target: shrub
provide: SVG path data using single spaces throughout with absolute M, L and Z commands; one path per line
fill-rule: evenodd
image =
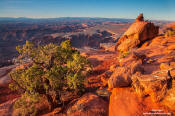
M 14 106 L 17 108 L 22 107 L 28 112 L 22 114 L 24 115 L 28 113 L 32 114 L 36 114 L 36 112 L 34 106 L 35 103 L 40 102 L 40 97 L 43 96 L 48 100 L 50 108 L 48 109 L 52 110 L 56 105 L 64 103 L 63 102 L 61 98 L 62 93 L 66 92 L 80 92 L 84 90 L 85 75 L 88 74 L 83 72 L 88 72 L 88 70 L 90 66 L 88 61 L 85 57 L 81 56 L 79 52 L 71 47 L 70 41 L 66 41 L 62 42 L 60 46 L 54 44 L 50 44 L 41 46 L 36 46 L 31 42 L 26 40 L 26 44 L 22 46 L 17 46 L 16 48 L 19 53 L 20 54 L 18 58 L 19 58 L 21 62 L 24 62 L 24 59 L 30 62 L 30 65 L 26 66 L 27 67 L 17 69 L 10 74 L 12 81 L 13 82 L 9 85 L 11 89 L 19 91 L 23 93 L 21 98 L 16 102 Z

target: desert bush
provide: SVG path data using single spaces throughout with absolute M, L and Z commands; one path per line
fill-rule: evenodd
M 40 45 L 36 46 L 31 42 L 26 40 L 26 44 L 22 46 L 17 46 L 16 48 L 20 55 L 19 56 L 20 61 L 23 62 L 22 58 L 23 59 L 28 59 L 29 62 L 30 60 L 30 65 L 25 67 L 26 68 L 21 68 L 17 69 L 10 74 L 12 81 L 13 82 L 9 85 L 11 89 L 19 91 L 23 93 L 21 98 L 15 103 L 14 107 L 16 108 L 23 107 L 25 111 L 21 114 L 24 115 L 31 114 L 35 115 L 36 113 L 35 105 L 37 102 L 41 102 L 40 99 L 41 95 L 46 97 L 49 103 L 50 108 L 49 109 L 51 110 L 59 104 L 63 104 L 63 102 L 61 98 L 62 93 L 67 92 L 78 93 L 84 91 L 84 87 L 85 77 L 87 73 L 83 72 L 88 72 L 90 68 L 89 69 L 90 65 L 88 61 L 85 57 L 81 56 L 79 52 L 71 47 L 70 41 L 66 41 L 62 42 L 60 46 L 53 44 L 44 45 Z

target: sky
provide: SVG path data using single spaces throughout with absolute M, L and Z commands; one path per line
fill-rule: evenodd
M 166 20 L 174 20 L 175 22 L 175 0 L 0 0 L 0 17 L 20 17 L 41 18 L 46 18 L 67 17 L 94 17 L 115 18 L 128 18 L 133 19 L 137 17 L 139 13 L 143 13 L 145 18 L 147 19 Z

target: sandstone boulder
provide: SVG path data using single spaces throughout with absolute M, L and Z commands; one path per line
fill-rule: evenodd
M 159 27 L 156 26 L 152 23 L 148 21 L 144 21 L 143 14 L 140 14 L 136 20 L 123 35 L 116 44 L 115 48 L 116 50 L 121 52 L 125 52 L 133 48 L 139 47 L 142 44 L 147 40 L 149 40 L 157 36 L 159 31 Z
M 68 106 L 67 115 L 70 116 L 107 116 L 108 112 L 108 103 L 98 96 L 92 93 L 87 93 L 85 94 L 79 99 L 75 102 L 71 104 L 69 108 Z
M 122 87 L 129 86 L 131 83 L 131 77 L 130 79 L 131 74 L 130 70 L 128 68 L 122 67 L 118 67 L 118 69 L 117 67 L 115 71 L 114 71 L 112 75 L 108 81 L 108 86 L 109 88 Z
M 131 85 L 132 81 L 131 80 L 132 75 L 137 72 L 143 72 L 143 68 L 141 66 L 141 62 L 139 61 L 135 62 L 133 62 L 131 66 L 121 67 L 117 67 L 116 69 L 111 76 L 108 81 L 108 88 L 110 89 L 118 87 L 127 87 L 127 86 Z

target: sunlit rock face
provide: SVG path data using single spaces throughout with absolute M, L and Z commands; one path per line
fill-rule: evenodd
M 156 26 L 152 23 L 148 21 L 144 21 L 144 19 L 143 14 L 140 14 L 137 18 L 136 20 L 128 29 L 119 40 L 116 44 L 116 50 L 122 52 L 126 52 L 134 48 L 138 47 L 144 43 L 144 42 L 153 38 L 157 36 L 159 32 L 159 27 Z

